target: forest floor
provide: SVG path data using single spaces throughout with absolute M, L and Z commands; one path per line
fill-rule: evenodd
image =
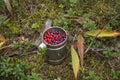
M 74 75 L 72 67 L 72 62 L 70 50 L 70 44 L 74 44 L 77 40 L 76 36 L 78 36 L 78 33 L 83 33 L 87 31 L 89 31 L 106 28 L 104 29 L 107 30 L 120 32 L 120 16 L 116 16 L 120 14 L 120 1 L 118 0 L 98 0 L 92 0 L 94 1 L 88 0 L 67 0 L 69 1 L 63 0 L 26 0 L 28 1 L 20 0 L 11 0 L 10 3 L 12 7 L 12 14 L 10 14 L 3 1 L 0 1 L 0 40 L 2 40 L 4 36 L 5 37 L 5 41 L 4 45 L 0 46 L 0 62 L 1 60 L 0 67 L 0 80 L 55 80 L 74 80 Z M 85 41 L 85 46 L 89 46 L 92 41 L 93 43 L 90 47 L 89 51 L 84 55 L 84 61 L 83 68 L 80 68 L 79 74 L 78 76 L 78 80 L 120 80 L 120 38 L 119 36 L 115 37 L 115 36 L 108 38 L 95 38 L 94 40 L 94 37 L 83 34 L 82 35 Z M 61 64 L 57 65 L 51 65 L 46 62 L 45 63 L 44 55 L 45 51 L 41 49 L 39 49 L 37 43 L 41 42 L 41 38 L 40 33 L 42 33 L 45 29 L 45 21 L 50 18 L 53 22 L 52 21 L 52 26 L 59 26 L 65 29 L 68 34 L 69 38 L 68 36 L 67 47 L 68 47 L 67 52 L 68 56 L 66 58 Z

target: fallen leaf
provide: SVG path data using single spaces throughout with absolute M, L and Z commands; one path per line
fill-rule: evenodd
M 69 45 L 73 45 L 71 46 L 77 47 L 77 42 L 73 42 L 75 43 L 69 43 Z
M 13 15 L 12 10 L 12 8 L 10 4 L 9 0 L 4 0 L 6 6 L 11 15 Z
M 2 46 L 6 41 L 5 37 L 4 36 L 0 34 L 0 47 L 2 47 Z
M 0 41 L 5 41 L 6 40 L 4 36 L 0 34 Z
M 4 41 L 2 42 L 0 42 L 0 47 L 2 47 L 2 45 L 6 42 Z
M 73 47 L 72 45 L 71 47 L 71 51 L 72 61 L 72 65 L 75 78 L 75 80 L 77 80 L 78 73 L 80 68 L 80 63 L 78 55 L 76 51 Z
M 97 29 L 99 30 L 94 30 L 85 32 L 84 34 L 90 35 L 90 36 L 103 37 L 115 37 L 120 36 L 120 32 L 112 31 L 105 30 L 101 30 Z
M 82 66 L 83 66 L 84 56 L 84 39 L 81 34 L 79 34 L 77 39 L 78 41 L 77 42 L 78 52 L 80 57 L 81 65 Z

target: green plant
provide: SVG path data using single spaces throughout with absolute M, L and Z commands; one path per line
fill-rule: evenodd
M 92 18 L 94 15 L 94 13 L 89 10 L 88 11 L 88 12 L 83 14 L 83 17 L 86 18 Z
M 10 60 L 10 58 L 6 56 L 5 57 L 1 57 L 0 70 L 0 76 L 8 77 L 12 70 L 13 70 L 12 65 L 13 67 L 13 64 L 9 64 Z M 3 67 L 3 68 L 2 69 L 2 67 Z
M 112 30 L 112 25 L 111 27 L 109 23 L 106 27 L 106 30 Z
M 11 45 L 12 48 L 17 48 L 21 49 L 22 48 L 22 44 L 18 43 L 20 42 L 14 41 L 13 42 Z
M 64 3 L 66 8 L 69 9 L 69 8 L 77 6 L 78 0 L 65 0 L 63 1 Z
M 86 44 L 90 44 L 93 39 L 94 38 L 85 34 L 83 36 L 86 41 Z
M 63 9 L 65 7 L 63 6 L 65 5 L 61 4 L 58 6 Z
M 116 10 L 119 10 L 120 8 L 120 0 L 115 0 L 116 5 L 114 6 Z
M 11 0 L 11 4 L 14 9 L 20 8 L 19 7 L 19 5 L 17 1 L 15 0 Z
M 0 25 L 1 27 L 4 23 L 7 17 L 6 16 L 2 16 L 1 14 L 0 19 Z
M 118 80 L 120 75 L 120 71 L 119 71 L 112 69 L 111 70 L 111 71 L 113 79 Z
M 69 2 L 73 3 L 77 3 L 78 0 L 69 0 Z
M 71 16 L 81 16 L 83 12 L 84 11 L 80 8 L 76 8 L 79 7 L 79 1 L 77 0 L 70 0 L 65 2 L 69 5 L 66 5 L 67 9 L 66 12 L 68 12 L 64 15 Z M 69 6 L 69 7 L 68 8 L 68 6 Z
M 111 15 L 112 15 L 117 13 L 115 9 L 111 7 L 110 7 L 108 11 L 108 14 Z
M 54 25 L 63 26 L 67 26 L 68 24 L 68 22 L 66 18 L 64 17 L 60 17 L 62 18 L 56 19 L 54 21 Z
M 47 48 L 45 47 L 43 48 L 38 48 L 38 55 L 43 55 L 45 52 Z
M 67 31 L 68 30 L 69 31 L 73 31 L 73 25 L 71 21 L 67 19 L 63 16 L 59 18 L 58 18 L 53 21 L 55 23 L 53 25 L 57 26 L 62 27 Z
M 96 25 L 95 22 L 89 19 L 88 19 L 82 24 L 84 29 L 87 30 L 95 30 L 96 29 Z
M 39 78 L 39 74 L 32 72 L 31 75 L 27 75 L 27 79 L 25 80 L 43 80 L 40 76 Z
M 36 31 L 39 32 L 40 30 L 39 29 L 39 25 L 37 23 L 33 23 L 35 24 L 32 24 L 32 28 Z
M 24 49 L 25 50 L 29 49 L 32 45 L 32 42 L 27 40 L 26 40 L 22 43 L 20 43 L 16 41 L 13 41 L 13 43 L 11 45 L 12 48 L 17 48 L 21 50 Z
M 0 9 L 1 11 L 0 12 L 5 13 L 6 9 L 7 10 L 5 5 L 4 0 L 0 0 L 0 6 L 1 4 Z
M 25 30 L 29 29 L 29 22 L 28 22 L 24 25 L 24 29 L 27 29 Z
M 67 15 L 72 16 L 74 16 L 77 12 L 73 9 L 71 8 L 67 10 Z
M 113 56 L 114 53 L 109 49 L 108 49 L 104 51 L 103 50 L 103 55 L 104 53 L 105 57 L 109 58 Z
M 26 49 L 26 50 L 30 48 L 32 46 L 32 42 L 27 40 L 25 40 L 24 43 L 25 47 L 24 45 L 24 49 Z
M 56 80 L 61 80 L 61 78 L 57 77 L 59 78 L 53 79 Z
M 119 25 L 119 21 L 117 20 L 113 20 L 110 25 L 111 25 L 114 30 L 119 29 L 118 27 Z
M 5 24 L 3 24 L 5 21 L 7 17 L 5 16 L 0 15 L 0 33 L 1 33 L 5 32 L 3 30 L 3 25 Z
M 30 69 L 30 68 L 29 64 L 20 60 L 17 60 L 15 59 L 16 62 L 11 62 L 15 60 L 10 58 L 11 57 L 6 56 L 2 56 L 1 58 L 0 69 L 0 76 L 6 78 L 6 79 L 10 77 L 11 77 L 18 80 L 23 79 L 25 78 L 26 74 L 25 72 L 29 69 Z
M 20 26 L 17 22 L 13 20 L 8 18 L 7 20 L 7 16 L 2 16 L 1 14 L 0 19 L 0 32 L 3 33 L 3 31 L 5 35 L 11 34 L 15 34 L 14 35 L 18 33 L 20 33 L 20 30 L 21 32 Z M 8 28 L 4 30 L 4 27 Z M 10 31 L 5 31 L 5 30 L 9 30 Z
M 70 8 L 67 10 L 67 14 L 65 15 L 72 16 L 81 16 L 83 12 L 83 10 L 75 10 L 74 8 Z
M 97 75 L 96 77 L 94 71 L 89 71 L 89 75 L 87 76 L 82 77 L 85 79 L 83 80 L 100 80 L 100 79 Z

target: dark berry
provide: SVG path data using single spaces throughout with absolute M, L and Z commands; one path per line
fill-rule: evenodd
M 58 31 L 60 30 L 53 30 L 55 29 L 46 31 L 43 37 L 44 41 L 45 41 L 49 44 L 54 45 L 62 43 L 65 39 L 66 38 L 66 34 L 63 32 Z

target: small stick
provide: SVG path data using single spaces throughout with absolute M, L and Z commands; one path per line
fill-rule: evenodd
M 29 52 L 19 55 L 19 57 L 20 57 L 31 54 L 39 52 L 36 50 L 35 51 Z
M 12 45 L 8 45 L 8 46 L 1 47 L 0 50 L 3 49 L 10 47 Z

